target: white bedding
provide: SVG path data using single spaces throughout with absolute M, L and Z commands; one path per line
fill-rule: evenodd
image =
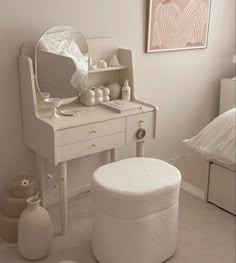
M 222 114 L 215 119 L 209 124 L 198 134 L 190 139 L 184 140 L 184 142 L 186 145 L 205 158 L 209 160 L 215 160 L 222 163 L 229 165 L 236 165 L 236 108 L 234 108 Z

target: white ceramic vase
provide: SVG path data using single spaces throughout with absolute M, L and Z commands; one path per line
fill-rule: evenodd
M 109 88 L 105 87 L 100 88 L 102 89 L 103 93 L 103 102 L 107 102 L 110 101 L 110 92 Z
M 19 251 L 24 258 L 31 260 L 38 260 L 43 258 L 47 256 L 51 251 L 53 235 L 51 219 L 46 209 L 45 209 L 39 205 L 40 199 L 36 197 L 32 197 L 27 200 L 27 207 L 21 215 L 18 226 L 18 245 Z
M 97 87 L 96 87 L 93 89 L 95 93 L 95 105 L 98 105 L 102 103 L 103 101 L 103 92 L 101 88 Z
M 80 96 L 80 103 L 87 106 L 94 106 L 95 104 L 95 94 L 94 90 L 86 88 L 87 89 L 84 89 Z
M 110 92 L 110 99 L 112 100 L 116 100 L 120 98 L 121 92 L 121 87 L 119 83 L 112 83 L 108 85 L 107 88 L 109 88 Z

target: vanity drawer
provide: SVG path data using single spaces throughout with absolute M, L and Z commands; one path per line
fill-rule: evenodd
M 61 146 L 78 142 L 92 139 L 108 135 L 125 131 L 125 118 L 118 118 L 120 119 L 116 119 L 108 121 L 100 122 L 82 126 L 61 130 L 57 132 L 57 146 Z
M 126 142 L 127 144 L 144 140 L 149 139 L 151 139 L 155 137 L 155 112 L 147 112 L 149 113 L 140 114 L 127 117 L 127 123 Z M 146 135 L 143 140 L 142 138 L 141 140 L 136 137 L 136 133 L 139 128 L 141 128 L 141 121 L 144 121 L 142 126 L 146 131 Z
M 118 133 L 98 138 L 85 141 L 63 146 L 57 148 L 57 161 L 60 162 L 69 160 L 88 155 L 118 147 L 125 145 L 125 132 L 120 132 L 122 133 Z

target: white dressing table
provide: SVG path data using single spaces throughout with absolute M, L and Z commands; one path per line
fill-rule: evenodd
M 100 105 L 91 107 L 87 107 L 75 102 L 65 105 L 60 108 L 78 108 L 80 112 L 80 117 L 71 117 L 63 116 L 57 119 L 52 119 L 48 118 L 49 112 L 35 86 L 33 59 L 26 44 L 22 49 L 21 55 L 19 56 L 20 74 L 21 97 L 22 101 L 23 126 L 24 142 L 28 147 L 34 151 L 38 158 L 40 164 L 38 173 L 39 177 L 42 205 L 44 205 L 45 199 L 43 192 L 45 177 L 46 179 L 45 162 L 49 162 L 58 167 L 61 220 L 63 234 L 67 234 L 67 161 L 81 157 L 109 150 L 111 153 L 111 161 L 116 161 L 116 148 L 120 147 L 133 143 L 137 143 L 137 156 L 144 156 L 144 141 L 150 139 L 156 138 L 157 134 L 157 106 L 137 100 L 135 96 L 133 73 L 132 55 L 130 50 L 123 49 L 119 49 L 111 38 L 100 38 L 96 39 L 87 39 L 90 56 L 98 58 L 104 58 L 116 51 L 123 66 L 116 68 L 97 69 L 89 72 L 89 84 L 93 85 L 111 81 L 122 81 L 125 79 L 129 79 L 132 92 L 132 100 L 140 105 L 140 109 L 135 109 L 127 111 L 123 113 L 116 113 Z M 140 127 L 141 123 L 146 132 L 145 138 L 141 140 L 137 139 L 136 132 Z

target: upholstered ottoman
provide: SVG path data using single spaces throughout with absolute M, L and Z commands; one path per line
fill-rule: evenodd
M 92 249 L 95 256 L 100 263 L 158 263 L 164 261 L 173 255 L 176 249 L 177 236 L 179 193 L 181 178 L 180 172 L 174 167 L 160 160 L 148 158 L 131 158 L 102 166 L 94 172 L 92 193 L 93 211 Z

